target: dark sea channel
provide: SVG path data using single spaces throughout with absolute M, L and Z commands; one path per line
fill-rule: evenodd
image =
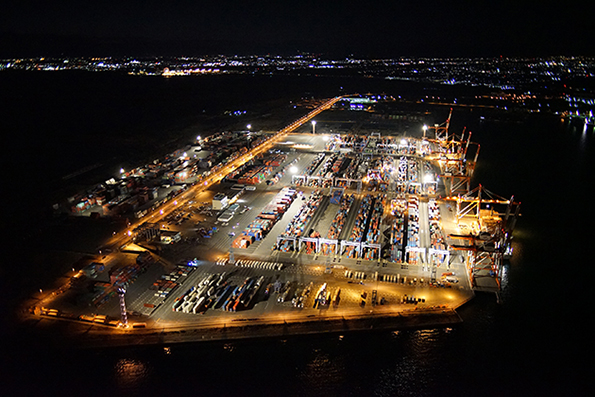
M 593 295 L 592 247 L 595 140 L 593 128 L 565 122 L 551 115 L 515 115 L 455 107 L 451 129 L 458 134 L 465 126 L 482 147 L 472 187 L 481 182 L 490 191 L 522 201 L 522 214 L 514 234 L 514 255 L 506 269 L 506 283 L 499 304 L 493 295 L 480 293 L 458 312 L 465 321 L 455 328 L 392 332 L 382 331 L 330 336 L 317 336 L 235 342 L 173 345 L 168 353 L 160 346 L 72 350 L 56 349 L 10 332 L 2 333 L 4 346 L 0 368 L 1 395 L 136 395 L 291 396 L 517 396 L 594 396 L 590 299 Z M 0 266 L 5 294 L 26 294 L 28 270 L 50 273 L 20 254 L 30 242 L 14 236 L 31 217 L 43 222 L 43 209 L 61 192 L 97 174 L 98 182 L 125 163 L 135 166 L 151 155 L 163 154 L 164 142 L 173 145 L 218 126 L 238 126 L 250 121 L 248 117 L 225 121 L 223 111 L 244 109 L 262 115 L 267 104 L 276 106 L 308 96 L 323 97 L 352 92 L 381 92 L 412 97 L 424 95 L 424 87 L 413 83 L 356 78 L 222 76 L 170 79 L 127 76 L 114 73 L 0 73 L 0 126 L 4 139 L 2 158 L 5 260 Z M 420 111 L 428 111 L 429 122 L 442 122 L 448 114 L 448 107 L 417 105 Z M 65 184 L 65 177 L 89 166 L 94 168 Z M 12 309 L 4 302 L 2 310 Z

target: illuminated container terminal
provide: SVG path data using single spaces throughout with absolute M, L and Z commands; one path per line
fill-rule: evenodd
M 130 225 L 107 240 L 93 262 L 105 269 L 100 273 L 73 272 L 70 281 L 55 291 L 42 293 L 30 307 L 29 315 L 62 318 L 74 323 L 92 323 L 94 334 L 109 336 L 111 343 L 125 344 L 129 334 L 143 335 L 146 343 L 204 340 L 367 329 L 371 326 L 393 329 L 452 325 L 461 321 L 455 309 L 474 297 L 475 290 L 498 293 L 505 279 L 504 263 L 512 253 L 512 235 L 520 210 L 520 203 L 494 194 L 481 185 L 471 189 L 471 181 L 481 147 L 472 141 L 470 131 L 458 135 L 450 131 L 451 111 L 446 122 L 427 127 L 415 117 L 416 131 L 404 133 L 370 122 L 370 110 L 381 99 L 373 96 L 334 97 L 277 132 L 243 133 L 252 137 L 250 147 L 242 149 L 239 133 L 233 138 L 197 138 L 200 149 L 186 148 L 168 156 L 174 169 L 162 172 L 162 180 L 173 177 L 157 189 L 135 188 L 145 196 L 146 207 L 128 208 Z M 100 191 L 102 199 L 112 185 L 124 186 L 134 192 L 138 173 L 159 175 L 159 167 L 166 168 L 165 160 L 127 172 Z M 226 159 L 200 173 L 199 160 L 187 153 L 200 152 L 203 159 L 231 145 L 235 148 Z M 180 337 L 178 331 L 192 329 L 194 337 Z M 194 178 L 175 182 L 183 171 Z M 120 190 L 120 202 L 132 200 Z M 161 332 L 158 342 L 153 333 Z

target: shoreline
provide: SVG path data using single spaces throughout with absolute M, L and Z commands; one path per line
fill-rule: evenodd
M 115 330 L 111 327 L 62 319 L 49 318 L 45 316 L 28 315 L 21 319 L 21 326 L 29 328 L 31 335 L 41 342 L 46 341 L 59 348 L 67 347 L 81 349 L 87 349 L 111 347 L 124 347 L 206 342 L 227 342 L 254 339 L 262 339 L 320 335 L 340 335 L 346 333 L 374 331 L 399 331 L 432 328 L 447 328 L 463 323 L 462 318 L 454 308 L 415 310 L 405 312 L 364 314 L 338 318 L 313 318 L 309 316 L 293 321 L 265 321 L 258 319 L 233 320 L 220 326 L 212 326 L 191 324 L 168 329 L 156 327 L 124 330 Z M 44 320 L 50 320 L 54 330 L 43 329 L 48 323 L 38 326 Z M 35 326 L 31 327 L 30 320 L 35 320 Z

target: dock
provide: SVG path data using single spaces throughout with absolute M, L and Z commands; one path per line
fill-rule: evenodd
M 455 310 L 473 298 L 475 290 L 498 292 L 502 285 L 502 269 L 509 252 L 513 229 L 520 212 L 520 203 L 494 194 L 481 185 L 471 190 L 470 184 L 480 147 L 471 141 L 471 133 L 458 135 L 449 131 L 451 113 L 445 123 L 421 129 L 416 136 L 385 130 L 379 132 L 359 114 L 353 124 L 345 124 L 346 111 L 333 108 L 350 97 L 338 97 L 323 101 L 321 105 L 278 131 L 260 133 L 250 150 L 243 148 L 240 134 L 233 135 L 235 152 L 204 174 L 193 172 L 193 179 L 162 202 L 135 214 L 128 227 L 111 237 L 90 265 L 69 275 L 68 281 L 52 292 L 41 292 L 27 303 L 25 318 L 41 318 L 42 322 L 62 320 L 78 339 L 101 340 L 108 344 L 127 344 L 135 334 L 135 343 L 167 343 L 377 330 L 391 330 L 453 326 L 462 321 Z M 188 160 L 180 150 L 167 158 L 178 158 L 176 179 L 186 178 Z M 227 148 L 224 135 L 202 143 L 201 151 L 209 158 L 208 149 Z M 128 178 L 150 168 L 144 166 L 127 173 L 117 185 L 133 191 L 135 186 Z M 338 124 L 348 126 L 346 131 L 330 132 Z M 319 305 L 318 288 L 328 288 Z M 316 117 L 316 134 L 307 126 Z M 122 196 L 120 202 L 133 200 Z

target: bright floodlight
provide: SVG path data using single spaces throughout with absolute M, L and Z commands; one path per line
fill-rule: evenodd
M 122 167 L 120 170 L 121 175 L 122 174 L 126 173 L 125 172 L 125 171 Z
M 197 140 L 201 140 L 201 136 L 199 136 L 201 135 L 197 136 Z
M 425 174 L 424 179 L 424 183 L 430 183 L 434 181 L 434 179 L 432 175 L 428 173 L 429 174 Z
M 407 145 L 407 141 L 404 139 L 403 138 L 400 142 L 402 146 L 403 144 L 403 146 Z
M 249 131 L 252 127 L 251 124 L 247 124 L 247 126 L 246 126 Z
M 427 125 L 424 124 L 422 128 L 424 132 L 427 131 L 428 128 Z
M 292 166 L 290 169 L 290 171 L 293 175 L 294 174 L 298 172 L 298 170 L 296 166 Z

